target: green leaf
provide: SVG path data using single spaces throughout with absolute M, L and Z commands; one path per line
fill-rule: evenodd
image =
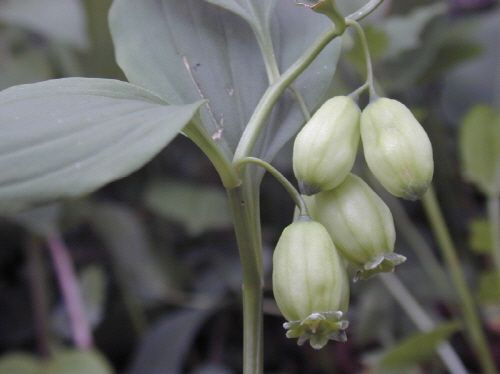
M 16 352 L 12 353 L 5 354 L 0 357 L 0 374 L 42 374 L 39 360 L 34 356 L 30 354 Z
M 233 221 L 227 196 L 223 189 L 210 186 L 204 186 L 187 183 L 170 181 L 155 181 L 146 188 L 144 195 L 145 201 L 145 205 L 154 212 L 166 218 L 180 223 L 184 225 L 189 235 L 196 236 L 210 230 L 225 229 L 232 227 Z
M 65 350 L 58 351 L 47 361 L 39 360 L 35 355 L 22 353 L 12 353 L 2 356 L 0 360 L 0 374 L 111 374 L 114 372 L 107 360 L 99 352 L 90 350 Z
M 210 112 L 207 107 L 201 110 L 202 120 L 208 134 L 221 134 L 216 141 L 230 160 L 252 112 L 268 86 L 266 70 L 257 41 L 250 27 L 238 16 L 210 3 L 194 0 L 173 1 L 161 0 L 115 0 L 110 11 L 110 24 L 117 60 L 130 82 L 146 88 L 175 104 L 191 103 L 203 97 L 210 100 Z M 323 30 L 331 26 L 331 22 L 325 17 L 287 1 L 278 1 L 270 22 L 271 34 L 278 66 L 282 72 L 292 64 Z M 285 93 L 272 114 L 265 134 L 260 138 L 255 155 L 270 160 L 277 152 L 297 131 L 305 120 L 291 92 Z M 340 41 L 336 41 L 326 48 L 306 71 L 294 83 L 304 98 L 310 110 L 317 106 L 332 78 L 340 51 Z M 220 0 L 218 3 L 249 17 L 248 11 L 265 2 L 255 0 L 239 1 Z M 271 2 L 251 18 L 262 23 L 271 6 Z
M 44 365 L 41 374 L 111 374 L 114 372 L 108 362 L 101 354 L 96 351 L 80 350 L 63 350 L 55 353 L 53 357 Z
M 475 184 L 486 194 L 492 194 L 500 192 L 500 174 L 499 170 L 500 152 L 500 113 L 494 110 L 491 106 L 483 104 L 478 104 L 471 108 L 465 116 L 462 122 L 459 137 L 459 147 L 462 163 L 462 168 L 465 178 Z
M 191 119 L 203 102 L 182 106 L 169 106 L 167 102 L 148 91 L 128 83 L 113 80 L 80 78 L 68 78 L 14 87 L 0 92 L 0 213 L 11 213 L 56 200 L 87 194 L 114 180 L 129 174 L 142 166 L 168 144 Z
M 406 369 L 414 365 L 430 359 L 435 356 L 437 345 L 448 338 L 451 335 L 461 329 L 461 323 L 452 321 L 442 324 L 431 331 L 419 333 L 404 340 L 384 354 L 379 363 L 377 369 L 377 373 L 384 374 L 397 374 L 407 372 Z

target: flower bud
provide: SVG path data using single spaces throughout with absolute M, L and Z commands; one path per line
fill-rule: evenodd
M 317 220 L 325 226 L 341 255 L 353 265 L 359 268 L 355 279 L 366 279 L 380 272 L 391 272 L 396 265 L 405 261 L 404 257 L 393 253 L 395 240 L 395 230 L 392 215 L 388 207 L 376 193 L 360 178 L 353 174 L 349 174 L 341 185 L 330 191 L 325 191 L 315 195 Z
M 425 131 L 407 107 L 398 101 L 386 98 L 378 98 L 367 106 L 361 114 L 361 136 L 364 150 L 365 158 L 370 169 L 383 186 L 393 195 L 410 200 L 419 199 L 425 192 L 432 178 L 434 168 L 431 143 Z
M 342 264 L 341 259 L 326 229 L 319 223 L 306 218 L 301 218 L 285 228 L 277 244 L 273 257 L 273 285 L 274 295 L 279 308 L 284 316 L 290 322 L 283 324 L 287 330 L 287 337 L 299 337 L 298 345 L 302 345 L 309 338 L 312 347 L 318 349 L 324 346 L 329 339 L 345 341 L 345 334 L 342 330 L 347 327 L 347 321 L 341 320 L 343 313 L 348 309 L 349 287 L 346 271 Z
M 306 195 L 312 195 L 322 190 L 332 189 L 339 185 L 350 171 L 354 163 L 360 138 L 359 127 L 360 110 L 354 100 L 346 96 L 338 96 L 328 100 L 321 106 L 298 134 L 295 140 L 293 152 L 293 166 L 295 175 L 298 180 L 301 192 Z

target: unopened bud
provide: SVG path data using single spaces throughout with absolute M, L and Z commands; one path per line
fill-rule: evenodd
M 287 330 L 287 337 L 299 337 L 299 346 L 309 339 L 312 347 L 318 349 L 324 346 L 329 339 L 345 341 L 345 335 L 343 331 L 347 326 L 347 321 L 341 320 L 343 313 L 348 309 L 349 287 L 345 269 L 330 236 L 327 231 L 320 223 L 304 218 L 299 218 L 299 220 L 286 227 L 277 244 L 273 257 L 273 288 L 276 301 L 284 317 L 289 321 L 283 325 Z
M 337 248 L 345 259 L 354 266 L 359 268 L 356 279 L 366 279 L 380 272 L 391 272 L 395 266 L 404 261 L 404 257 L 393 253 L 395 240 L 395 229 L 392 215 L 388 207 L 376 193 L 360 178 L 353 174 L 349 174 L 341 185 L 332 190 L 320 193 L 315 196 L 317 220 L 325 226 Z
M 370 169 L 375 176 L 386 189 L 395 196 L 410 200 L 419 199 L 425 192 L 432 179 L 434 167 L 431 143 L 425 131 L 407 107 L 398 101 L 386 98 L 378 98 L 367 106 L 361 114 L 361 136 L 363 144 L 365 158 Z
M 302 193 L 306 195 L 312 195 L 320 191 L 332 189 L 339 185 L 351 170 L 355 160 L 360 137 L 359 126 L 360 110 L 354 100 L 346 96 L 337 96 L 326 101 L 316 112 L 311 119 L 298 134 L 295 140 L 293 152 L 293 162 L 294 172 L 297 179 Z

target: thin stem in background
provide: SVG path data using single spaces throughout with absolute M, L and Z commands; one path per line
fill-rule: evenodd
M 380 274 L 378 278 L 393 296 L 405 312 L 420 330 L 425 331 L 430 331 L 435 328 L 435 323 L 427 314 L 423 308 L 418 303 L 397 276 L 393 273 L 387 273 L 385 274 Z M 459 357 L 452 347 L 448 342 L 444 342 L 438 345 L 437 350 L 438 353 L 443 362 L 451 373 L 456 374 L 467 374 L 467 371 Z
M 449 276 L 434 254 L 432 249 L 408 215 L 399 199 L 389 194 L 378 184 L 372 184 L 379 195 L 383 195 L 385 201 L 389 207 L 394 217 L 394 221 L 397 229 L 402 235 L 418 258 L 422 266 L 438 291 L 442 298 L 449 301 L 450 297 L 456 298 L 456 294 L 451 284 Z
M 455 248 L 439 205 L 435 191 L 431 183 L 423 198 L 424 208 L 443 255 L 459 297 L 461 308 L 465 322 L 464 324 L 473 347 L 477 355 L 484 374 L 496 374 L 495 364 L 492 357 L 471 292 L 468 286 Z
M 51 355 L 50 342 L 49 311 L 49 296 L 46 271 L 42 254 L 42 249 L 38 242 L 31 238 L 24 246 L 27 261 L 29 284 L 32 299 L 35 329 L 36 333 L 37 349 L 40 356 L 44 359 L 48 359 Z
M 495 271 L 497 280 L 497 285 L 500 285 L 500 219 L 500 199 L 497 194 L 493 194 L 487 197 L 487 206 L 488 218 L 491 230 L 492 255 L 495 267 Z
M 93 347 L 93 339 L 89 322 L 86 315 L 79 285 L 73 263 L 68 250 L 64 242 L 58 233 L 46 236 L 47 243 L 61 292 L 69 318 L 73 334 L 73 340 L 76 347 L 80 349 L 89 349 Z

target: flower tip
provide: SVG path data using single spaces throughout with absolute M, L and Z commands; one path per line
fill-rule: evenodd
M 308 183 L 302 179 L 298 181 L 299 188 L 302 195 L 310 196 L 314 195 L 318 193 L 322 190 L 319 184 L 312 183 Z

